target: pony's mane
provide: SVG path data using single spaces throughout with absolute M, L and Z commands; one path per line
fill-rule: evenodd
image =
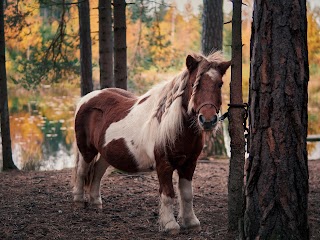
M 162 147 L 174 144 L 177 137 L 183 130 L 183 117 L 186 113 L 182 106 L 182 97 L 187 85 L 189 77 L 189 73 L 187 69 L 185 69 L 178 75 L 171 80 L 150 90 L 146 95 L 151 95 L 157 92 L 157 98 L 154 107 L 154 111 L 149 122 L 155 128 L 154 121 L 159 123 L 155 145 Z M 192 95 L 188 105 L 188 113 L 190 113 L 193 106 L 193 99 L 197 86 L 202 75 L 212 67 L 214 63 L 218 63 L 224 61 L 224 59 L 221 51 L 216 51 L 207 56 L 206 55 L 194 53 L 190 55 L 196 59 L 199 59 L 198 69 L 195 83 L 194 83 Z

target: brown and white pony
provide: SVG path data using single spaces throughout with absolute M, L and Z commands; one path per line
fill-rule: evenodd
M 78 104 L 75 116 L 75 129 L 77 148 L 73 195 L 75 202 L 85 203 L 85 189 L 89 197 L 90 203 L 101 207 L 102 203 L 100 192 L 100 181 L 109 165 L 121 170 L 129 172 L 156 170 L 160 186 L 160 212 L 159 216 L 160 230 L 172 233 L 179 233 L 180 227 L 200 229 L 200 223 L 193 210 L 193 200 L 192 179 L 196 165 L 197 159 L 203 147 L 203 133 L 217 129 L 218 115 L 221 105 L 221 97 L 222 77 L 230 65 L 230 61 L 224 61 L 221 52 L 215 52 L 207 57 L 199 54 L 188 55 L 186 59 L 186 69 L 170 81 L 156 86 L 140 97 L 121 89 L 112 88 L 93 91 L 82 98 Z M 171 176 L 176 169 L 179 177 L 178 186 L 180 208 L 179 213 L 179 225 L 174 216 L 173 206 L 175 194 Z

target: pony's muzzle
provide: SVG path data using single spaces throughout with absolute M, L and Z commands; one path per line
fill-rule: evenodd
M 204 116 L 205 115 L 199 114 L 198 118 L 200 126 L 204 129 L 202 130 L 208 131 L 212 130 L 216 125 L 218 122 L 218 116 L 216 115 L 214 115 L 212 119 L 207 120 Z

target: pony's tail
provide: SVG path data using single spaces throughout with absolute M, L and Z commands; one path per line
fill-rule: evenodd
M 84 188 L 85 192 L 89 191 L 93 180 L 94 174 L 94 166 L 98 158 L 99 154 L 86 166 L 86 167 L 84 179 Z M 80 162 L 80 160 L 81 158 L 83 162 L 84 161 L 80 156 L 81 153 L 80 152 L 78 148 L 76 143 L 74 144 L 75 160 L 75 166 L 73 170 L 72 178 L 72 182 L 71 183 L 74 188 L 77 181 L 78 175 L 79 174 L 77 174 Z
M 71 185 L 74 187 L 77 181 L 78 176 L 77 175 L 77 171 L 79 163 L 80 153 L 76 143 L 74 141 L 73 147 L 75 156 L 74 160 L 75 158 L 75 165 L 72 172 Z
M 95 167 L 96 162 L 99 158 L 98 159 L 99 154 L 94 157 L 94 158 L 89 164 L 88 168 L 87 173 L 84 180 L 84 188 L 85 192 L 89 192 L 91 187 L 92 182 L 94 177 Z

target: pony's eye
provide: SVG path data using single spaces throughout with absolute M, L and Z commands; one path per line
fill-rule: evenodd
M 222 82 L 220 83 L 219 83 L 218 87 L 221 88 L 222 88 L 223 84 L 223 82 Z
M 194 85 L 194 83 L 192 83 L 192 88 Z

